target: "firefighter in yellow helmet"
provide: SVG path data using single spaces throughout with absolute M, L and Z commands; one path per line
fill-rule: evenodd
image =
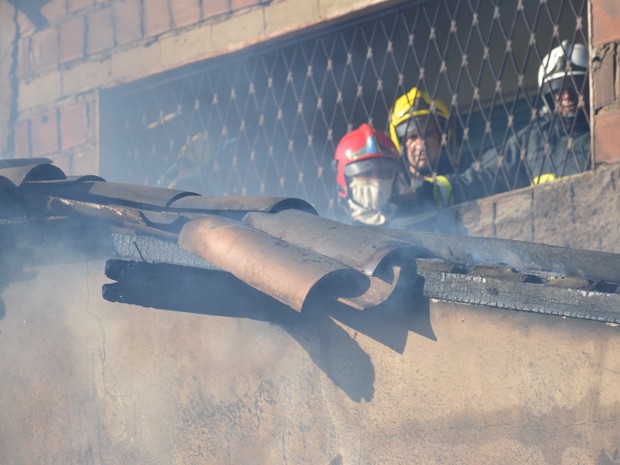
M 419 192 L 422 189 L 432 189 L 435 201 L 443 206 L 451 204 L 451 193 L 450 184 L 444 176 L 452 171 L 449 158 L 446 152 L 451 136 L 448 107 L 439 99 L 433 99 L 426 91 L 414 87 L 398 98 L 395 103 L 390 116 L 389 127 L 390 136 L 401 155 L 411 182 L 411 188 Z
M 449 174 L 445 178 L 452 199 L 456 203 L 555 180 L 559 178 L 584 171 L 592 166 L 590 147 L 588 76 L 589 59 L 587 45 L 563 41 L 543 58 L 538 71 L 538 85 L 543 106 L 529 125 L 515 131 L 500 144 L 494 144 L 463 172 Z M 424 197 L 422 191 L 418 197 Z M 442 177 L 437 175 L 437 182 Z

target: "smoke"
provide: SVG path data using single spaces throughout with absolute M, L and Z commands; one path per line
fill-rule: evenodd
M 132 279 L 116 282 L 126 303 L 104 301 L 101 286 L 113 284 L 104 276 L 105 258 L 87 247 L 92 230 L 54 227 L 47 221 L 42 229 L 23 228 L 17 245 L 3 241 L 5 318 L 0 321 L 0 365 L 4 380 L 0 389 L 0 462 L 5 463 L 196 463 L 351 463 L 380 460 L 395 463 L 406 456 L 431 462 L 449 452 L 460 459 L 475 457 L 484 463 L 516 463 L 524 457 L 543 456 L 555 464 L 578 443 L 581 455 L 607 454 L 614 443 L 617 379 L 612 353 L 618 352 L 614 328 L 530 315 L 434 304 L 425 309 L 411 298 L 412 289 L 405 286 L 392 304 L 361 312 L 319 298 L 299 313 L 242 283 L 226 272 L 189 267 L 140 262 Z M 9 260 L 9 250 L 20 251 Z
M 24 226 L 19 251 L 9 262 L 7 252 L 14 244 L 3 243 L 6 315 L 0 323 L 0 365 L 5 379 L 0 394 L 3 418 L 0 422 L 0 457 L 3 463 L 204 463 L 205 457 L 217 464 L 229 461 L 271 463 L 278 460 L 272 449 L 263 446 L 277 437 L 283 452 L 306 463 L 318 460 L 325 464 L 338 454 L 336 442 L 323 438 L 321 432 L 330 429 L 329 415 L 317 415 L 325 396 L 341 390 L 350 401 L 373 400 L 374 372 L 370 359 L 348 332 L 333 323 L 326 315 L 309 318 L 248 287 L 226 273 L 172 266 L 169 273 L 142 273 L 147 278 L 131 284 L 133 293 L 123 295 L 138 299 L 139 306 L 103 301 L 100 290 L 106 282 L 103 258 L 87 248 L 94 230 L 82 229 L 60 238 L 72 228 L 56 231 L 47 224 L 42 228 Z M 301 437 L 282 433 L 282 426 L 293 431 L 303 430 Z
M 0 344 L 3 387 L 0 391 L 2 411 L 0 449 L 3 463 L 174 463 L 203 463 L 207 456 L 217 463 L 224 463 L 233 450 L 244 449 L 249 463 L 253 448 L 237 443 L 239 437 L 269 436 L 275 418 L 290 417 L 288 406 L 276 407 L 277 413 L 268 411 L 284 386 L 293 390 L 286 395 L 292 400 L 298 390 L 294 385 L 300 380 L 312 378 L 312 365 L 296 366 L 296 358 L 290 359 L 291 346 L 286 332 L 269 323 L 186 313 L 168 312 L 106 302 L 101 297 L 104 261 L 74 252 L 70 243 L 51 248 L 30 247 L 32 260 L 22 260 L 23 273 L 19 273 L 15 260 L 10 265 L 12 279 L 6 279 L 3 298 L 6 303 L 6 316 L 0 323 Z M 185 292 L 199 294 L 198 282 L 195 288 L 186 285 L 177 295 L 181 300 Z M 244 301 L 249 315 L 253 306 L 251 301 Z

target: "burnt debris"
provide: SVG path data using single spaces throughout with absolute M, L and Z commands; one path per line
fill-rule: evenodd
M 198 277 L 205 280 L 237 280 L 240 290 L 253 289 L 298 312 L 310 309 L 318 303 L 340 305 L 357 311 L 379 308 L 389 302 L 403 305 L 403 298 L 393 299 L 396 294 L 409 300 L 423 297 L 514 310 L 543 313 L 616 323 L 620 323 L 620 255 L 508 240 L 455 236 L 431 232 L 353 226 L 320 217 L 311 205 L 300 199 L 265 197 L 205 197 L 194 193 L 154 187 L 110 183 L 96 176 L 68 177 L 47 159 L 3 160 L 0 164 L 0 194 L 3 198 L 0 214 L 0 235 L 4 249 L 12 248 L 19 233 L 21 249 L 30 236 L 23 234 L 23 228 L 61 223 L 66 233 L 48 236 L 110 259 L 105 274 L 115 282 L 105 285 L 102 293 L 107 300 L 157 306 L 157 294 L 140 301 L 134 288 L 144 289 L 157 275 Z

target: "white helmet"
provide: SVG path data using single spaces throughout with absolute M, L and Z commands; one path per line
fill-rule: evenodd
M 580 43 L 573 44 L 566 40 L 562 44 L 549 52 L 543 59 L 538 71 L 538 85 L 544 95 L 557 91 L 562 87 L 564 80 L 570 76 L 573 84 L 580 91 L 584 80 L 587 78 L 588 68 L 588 52 L 586 47 Z

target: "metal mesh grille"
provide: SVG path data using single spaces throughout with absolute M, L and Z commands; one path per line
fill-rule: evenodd
M 533 126 L 543 100 L 537 85 L 537 72 L 543 56 L 565 39 L 587 44 L 586 0 L 521 0 L 508 2 L 497 0 L 440 0 L 410 3 L 295 39 L 286 39 L 231 56 L 184 68 L 149 80 L 110 91 L 102 97 L 102 174 L 112 179 L 193 190 L 206 195 L 252 194 L 294 196 L 309 200 L 322 214 L 334 214 L 336 190 L 331 162 L 338 140 L 348 131 L 366 121 L 386 131 L 389 113 L 395 99 L 416 85 L 448 105 L 453 133 L 446 149 L 454 173 L 479 160 L 482 154 L 494 145 L 500 153 L 507 139 L 522 127 Z M 506 176 L 500 165 L 492 182 Z M 559 177 L 564 166 L 554 166 Z

